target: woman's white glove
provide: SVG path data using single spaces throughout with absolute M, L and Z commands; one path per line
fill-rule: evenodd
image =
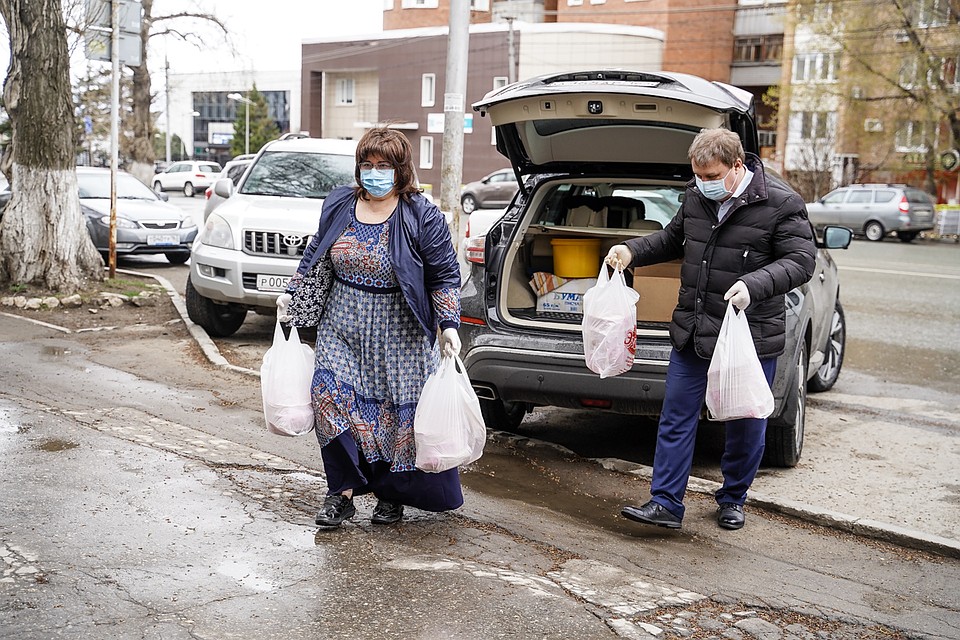
M 461 342 L 456 328 L 448 328 L 443 330 L 439 338 L 440 348 L 442 355 L 452 357 L 458 355 L 461 349 Z
M 741 310 L 745 309 L 750 303 L 750 295 L 746 285 L 742 280 L 737 280 L 724 295 L 724 300 L 728 300 L 736 307 Z
M 605 259 L 605 263 L 611 267 L 621 271 L 629 267 L 633 259 L 633 255 L 627 246 L 622 244 L 612 246 Z
M 277 312 L 277 320 L 280 322 L 289 322 L 290 318 L 287 312 L 287 309 L 292 299 L 292 295 L 285 293 L 279 296 L 276 300 Z

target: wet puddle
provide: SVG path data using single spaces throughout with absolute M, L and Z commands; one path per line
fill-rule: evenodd
M 35 447 L 39 450 L 51 452 L 58 452 L 67 450 L 78 447 L 78 443 L 59 439 L 47 439 L 36 444 Z
M 47 346 L 43 346 L 41 351 L 42 355 L 56 358 L 61 357 L 70 353 L 69 349 L 65 347 L 61 346 L 45 345 Z

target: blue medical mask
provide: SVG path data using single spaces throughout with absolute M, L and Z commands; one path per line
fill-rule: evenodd
M 732 192 L 725 187 L 725 181 L 733 167 L 720 179 L 715 180 L 703 181 L 699 176 L 695 176 L 696 184 L 698 188 L 704 196 L 711 200 L 720 201 L 729 196 Z
M 393 190 L 395 183 L 395 171 L 391 169 L 382 170 L 374 169 L 360 171 L 361 184 L 365 190 L 369 192 L 372 196 L 379 198 L 387 195 Z

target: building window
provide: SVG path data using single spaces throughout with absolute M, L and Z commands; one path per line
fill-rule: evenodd
M 833 12 L 833 4 L 831 1 L 817 0 L 800 0 L 797 4 L 797 9 L 798 19 L 800 23 L 807 23 L 814 22 L 819 23 L 831 21 Z
M 386 11 L 393 10 L 394 6 L 394 0 L 384 0 L 383 3 L 383 10 Z
M 424 169 L 433 169 L 434 138 L 432 136 L 422 136 L 420 139 L 420 151 L 419 168 Z
M 790 117 L 789 135 L 797 139 L 807 141 L 831 139 L 834 128 L 835 117 L 834 113 L 814 111 L 793 112 Z
M 953 92 L 960 90 L 960 64 L 960 55 L 945 58 L 942 70 L 942 79 L 947 89 Z
M 401 0 L 401 6 L 403 9 L 414 8 L 438 8 L 439 0 Z
M 590 4 L 593 5 L 601 4 L 605 4 L 606 0 L 590 0 Z
M 567 0 L 567 5 L 570 6 L 582 6 L 583 2 L 583 0 Z
M 927 152 L 926 133 L 926 123 L 918 121 L 905 121 L 901 122 L 895 136 L 895 148 L 897 152 Z
M 471 0 L 471 11 L 477 11 L 486 12 L 490 10 L 489 4 L 489 0 Z
M 355 97 L 354 94 L 354 78 L 341 78 L 337 80 L 336 87 L 336 105 L 350 105 L 354 104 Z
M 816 82 L 821 83 L 837 81 L 837 58 L 833 52 L 819 52 L 817 53 L 802 53 L 794 56 L 792 78 L 795 83 L 811 83 Z
M 920 0 L 912 3 L 908 3 L 915 25 L 921 28 L 944 26 L 949 23 L 950 13 L 949 0 Z
M 780 62 L 782 54 L 783 34 L 766 35 L 741 37 L 735 39 L 734 46 L 734 62 L 750 63 L 771 62 Z
M 422 74 L 421 93 L 421 107 L 431 107 L 435 105 L 436 93 L 436 74 L 432 73 Z

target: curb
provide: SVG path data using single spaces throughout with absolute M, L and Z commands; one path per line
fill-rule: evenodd
M 952 558 L 960 558 L 960 541 L 954 540 L 899 526 L 822 509 L 800 502 L 782 499 L 751 491 L 747 503 L 776 513 L 801 519 L 824 527 L 890 543 L 900 546 Z M 259 372 L 229 363 L 203 328 L 189 320 L 183 299 L 169 281 L 157 275 L 134 271 L 117 269 L 119 273 L 154 279 L 163 286 L 188 330 L 210 363 L 222 368 L 260 379 Z M 652 467 L 616 458 L 583 458 L 608 470 L 649 480 L 652 476 Z M 559 445 L 505 432 L 491 431 L 492 435 L 500 440 L 516 445 L 552 448 L 564 454 L 579 457 L 575 452 Z M 690 476 L 688 490 L 697 493 L 712 496 L 721 485 L 717 482 Z M 72 333 L 69 329 L 0 311 L 0 315 L 17 318 L 67 333 Z

